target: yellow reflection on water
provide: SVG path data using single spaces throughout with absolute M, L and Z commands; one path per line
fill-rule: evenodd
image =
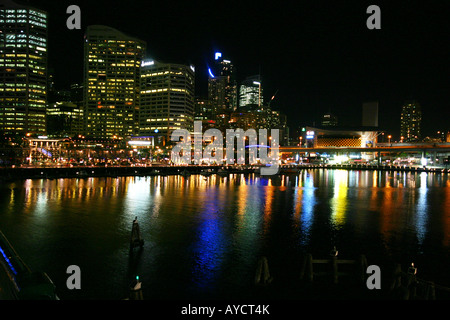
M 152 198 L 150 192 L 150 184 L 146 179 L 142 178 L 132 179 L 129 177 L 130 179 L 126 180 L 126 189 L 127 191 L 124 198 L 124 213 L 131 216 L 139 218 L 142 214 L 147 212 L 150 202 Z M 100 196 L 103 192 L 101 190 Z
M 377 183 L 378 181 L 378 171 L 374 170 L 372 174 L 372 187 L 375 188 L 379 185 Z
M 248 186 L 245 184 L 243 184 L 239 186 L 239 195 L 240 195 L 238 199 L 238 215 L 241 221 L 246 211 L 248 196 Z
M 347 204 L 348 180 L 348 170 L 336 170 L 334 174 L 335 181 L 334 182 L 334 195 L 330 202 L 332 212 L 331 213 L 331 218 L 333 223 L 337 226 L 339 226 L 343 224 L 345 220 L 345 216 L 347 208 Z

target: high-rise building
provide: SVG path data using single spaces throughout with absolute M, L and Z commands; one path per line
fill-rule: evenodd
M 203 131 L 205 131 L 211 128 L 215 128 L 218 126 L 217 122 L 213 118 L 213 113 L 208 99 L 204 97 L 196 97 L 195 99 L 194 110 L 194 121 L 202 121 L 202 127 Z
M 87 27 L 84 50 L 85 67 L 84 72 L 85 135 L 97 138 L 125 138 L 138 134 L 139 112 L 140 68 L 145 52 L 146 45 L 144 41 L 129 36 L 113 28 L 100 25 L 96 25 Z
M 422 117 L 421 106 L 417 101 L 411 100 L 405 102 L 402 107 L 401 113 L 400 130 L 400 134 L 404 142 L 411 141 L 418 141 L 421 137 L 421 125 Z
M 48 102 L 46 115 L 47 135 L 53 137 L 74 137 L 80 135 L 84 135 L 84 118 L 83 89 L 82 85 L 77 83 L 70 85 L 70 89 L 56 90 L 49 90 Z
M 263 98 L 263 91 L 261 79 L 260 75 L 254 75 L 256 76 L 247 77 L 241 84 L 239 88 L 239 107 L 246 107 L 250 105 L 258 106 L 259 109 L 262 106 L 264 101 Z
M 196 97 L 195 99 L 194 112 L 194 120 L 205 121 L 211 119 L 211 114 L 209 106 L 208 99 L 203 97 Z
M 45 134 L 46 130 L 47 76 L 47 12 L 26 5 L 22 5 L 6 0 L 0 6 L 0 130 L 7 133 L 32 134 Z
M 195 67 L 191 65 L 164 63 L 153 60 L 146 60 L 142 61 L 141 74 L 140 109 L 140 136 L 155 136 L 155 145 L 166 145 L 171 139 L 172 132 L 177 129 L 186 129 L 192 132 L 194 119 L 195 75 Z
M 208 67 L 209 78 L 208 79 L 208 96 L 209 102 L 213 110 L 216 115 L 225 112 L 231 112 L 237 110 L 237 85 L 235 68 L 231 61 L 222 58 L 222 54 L 216 51 L 214 63 Z
M 59 102 L 48 104 L 47 111 L 47 133 L 49 136 L 64 137 L 72 137 L 83 134 L 84 130 L 84 126 L 83 110 L 81 106 L 69 101 L 63 101 Z

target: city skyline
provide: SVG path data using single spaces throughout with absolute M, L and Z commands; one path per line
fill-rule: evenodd
M 447 108 L 448 62 L 444 58 L 445 25 L 441 15 L 445 10 L 444 4 L 434 2 L 426 6 L 413 3 L 397 4 L 380 4 L 382 15 L 382 30 L 367 30 L 366 25 L 366 4 L 332 4 L 328 2 L 275 5 L 263 1 L 257 6 L 236 3 L 190 4 L 180 2 L 166 8 L 164 4 L 153 4 L 151 11 L 141 2 L 134 2 L 124 5 L 119 2 L 89 4 L 83 1 L 77 2 L 81 9 L 82 30 L 68 30 L 65 25 L 68 2 L 62 1 L 57 3 L 36 0 L 27 4 L 49 11 L 49 67 L 55 75 L 56 88 L 62 89 L 82 80 L 82 41 L 88 25 L 103 24 L 148 42 L 147 57 L 166 62 L 194 64 L 196 68 L 196 96 L 206 96 L 208 76 L 206 66 L 216 51 L 220 51 L 236 65 L 239 83 L 249 76 L 261 73 L 265 88 L 266 99 L 279 91 L 271 106 L 287 114 L 292 131 L 299 125 L 319 123 L 322 115 L 330 111 L 346 124 L 361 122 L 360 106 L 367 101 L 379 100 L 380 130 L 388 130 L 399 137 L 401 105 L 408 99 L 415 99 L 421 103 L 423 110 L 423 130 L 425 136 L 436 130 L 448 130 L 444 117 L 437 116 Z
M 0 300 L 148 300 L 152 314 L 161 309 L 166 317 L 173 315 L 261 314 L 300 313 L 296 302 L 343 300 L 450 300 L 450 157 L 448 27 L 449 1 L 433 0 L 426 5 L 404 0 L 393 3 L 310 1 L 172 1 L 0 0 L 0 127 Z M 274 306 L 288 299 L 288 308 Z M 210 307 L 197 307 L 205 300 Z M 247 299 L 258 304 L 240 304 Z

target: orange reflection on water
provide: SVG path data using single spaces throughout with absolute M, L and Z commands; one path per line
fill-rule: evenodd
M 382 195 L 384 196 L 380 199 L 376 199 L 375 208 L 379 212 L 380 218 L 379 220 L 380 224 L 380 232 L 385 239 L 389 239 L 392 233 L 396 226 L 397 221 L 396 220 L 397 216 L 396 199 L 395 200 L 396 189 L 389 187 L 384 188 Z M 372 190 L 375 192 L 377 191 L 374 189 Z
M 248 198 L 248 186 L 244 184 L 243 184 L 239 186 L 239 195 L 240 195 L 238 199 L 238 212 L 237 212 L 240 219 L 241 221 L 246 211 Z
M 264 226 L 263 230 L 265 235 L 268 232 L 270 225 L 272 213 L 273 207 L 272 209 L 274 195 L 274 191 L 277 187 L 272 186 L 271 184 L 271 180 L 269 178 L 269 186 L 265 186 L 264 203 L 264 221 L 263 219 Z
M 294 219 L 295 223 L 299 218 L 302 211 L 302 203 L 301 199 L 303 198 L 303 191 L 302 187 L 296 187 L 296 191 L 294 195 L 294 204 L 293 202 L 294 210 Z
M 443 235 L 443 239 L 442 241 L 444 246 L 450 246 L 450 178 L 447 182 L 447 187 L 445 188 L 444 197 L 442 204 L 442 209 L 443 213 L 442 217 Z
M 377 183 L 378 181 L 378 171 L 374 170 L 372 174 L 372 187 L 375 188 L 379 185 Z

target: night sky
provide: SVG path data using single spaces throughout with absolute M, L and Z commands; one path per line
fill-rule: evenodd
M 398 139 L 400 123 L 400 107 L 406 99 L 415 99 L 422 104 L 424 132 L 429 135 L 437 130 L 450 130 L 449 68 L 450 2 L 446 0 L 416 1 L 272 1 L 129 1 L 29 0 L 29 4 L 49 11 L 49 67 L 53 69 L 57 88 L 64 89 L 72 83 L 81 82 L 83 73 L 83 38 L 86 27 L 92 24 L 104 24 L 146 41 L 148 57 L 166 62 L 193 63 L 196 67 L 196 95 L 206 95 L 207 83 L 207 63 L 211 61 L 215 51 L 221 51 L 224 58 L 232 61 L 236 68 L 239 80 L 262 72 L 266 100 L 279 90 L 272 107 L 287 114 L 291 130 L 301 125 L 319 124 L 321 114 L 330 111 L 337 115 L 341 124 L 360 125 L 362 102 L 379 100 L 379 127 L 391 133 Z M 72 3 L 81 7 L 82 30 L 67 30 L 66 25 L 66 9 Z M 381 10 L 381 30 L 370 30 L 366 28 L 367 6 L 377 4 Z

